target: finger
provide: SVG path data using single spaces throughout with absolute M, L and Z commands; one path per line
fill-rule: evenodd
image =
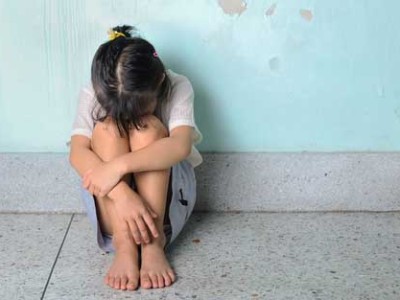
M 93 196 L 94 194 L 94 187 L 95 186 L 91 185 L 89 187 L 89 191 Z
M 92 193 L 93 195 L 97 196 L 96 193 L 96 187 L 92 184 L 91 183 L 91 187 Z
M 91 180 L 87 177 L 85 180 L 85 183 L 88 188 L 91 186 L 89 185 L 93 185 L 92 184 Z
M 95 196 L 100 197 L 101 197 L 100 194 L 100 189 L 96 187 L 94 187 L 94 190 Z
M 97 192 L 98 192 L 99 197 L 104 197 L 105 196 L 104 189 L 103 191 L 100 187 Z
M 113 188 L 109 188 L 105 189 L 103 187 L 102 191 L 103 197 L 107 196 L 114 187 Z
M 153 218 L 157 218 L 158 216 L 150 207 L 149 209 L 150 213 Z
M 144 219 L 152 234 L 156 239 L 158 237 L 158 233 L 157 228 L 154 223 L 154 221 L 148 212 L 143 214 L 143 219 Z
M 82 186 L 87 189 L 88 187 L 88 183 L 85 177 L 84 179 L 83 177 L 82 182 Z
M 100 197 L 99 193 L 100 189 L 98 186 L 94 185 L 93 186 L 93 190 L 94 194 L 98 197 Z
M 88 179 L 89 172 L 86 172 L 83 177 L 83 180 L 85 181 L 89 180 Z
M 137 245 L 141 244 L 141 240 L 139 231 L 136 224 L 134 220 L 133 220 L 128 221 L 128 222 L 132 236 L 135 241 Z
M 140 231 L 140 232 L 142 239 L 145 243 L 149 243 L 150 241 L 150 239 L 144 222 L 143 221 L 142 217 L 138 217 L 136 220 L 137 225 Z

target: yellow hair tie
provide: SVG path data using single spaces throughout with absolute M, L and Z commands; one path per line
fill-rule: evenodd
M 116 38 L 121 36 L 126 37 L 126 35 L 122 33 L 117 31 L 113 31 L 111 28 L 108 32 L 109 36 L 109 39 L 110 41 L 115 39 Z

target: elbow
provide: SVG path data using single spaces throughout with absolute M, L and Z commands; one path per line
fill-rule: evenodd
M 73 170 L 75 170 L 79 175 L 78 163 L 77 163 L 75 155 L 71 155 L 70 153 L 69 158 L 69 163 Z
M 192 149 L 191 145 L 184 145 L 182 148 L 182 160 L 187 158 L 190 154 Z
M 176 153 L 176 155 L 179 160 L 183 160 L 187 158 L 191 153 L 192 149 L 192 142 L 189 140 L 183 138 L 177 137 L 171 137 L 172 147 L 171 146 L 172 149 L 171 150 Z M 173 139 L 173 143 L 172 141 Z
M 70 152 L 69 157 L 69 162 L 72 167 L 74 167 L 74 161 L 75 163 L 74 156 L 72 154 L 72 152 Z

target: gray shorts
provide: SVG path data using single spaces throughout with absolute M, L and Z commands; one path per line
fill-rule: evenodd
M 164 231 L 167 241 L 165 249 L 173 242 L 181 231 L 188 220 L 193 210 L 196 199 L 196 181 L 193 167 L 186 159 L 174 165 L 171 169 L 164 222 Z M 88 217 L 96 234 L 98 246 L 105 252 L 116 252 L 112 244 L 112 236 L 102 232 L 99 224 L 94 197 L 84 188 L 80 185 L 81 196 L 84 202 L 87 214 Z M 135 189 L 135 183 L 132 179 L 132 189 Z

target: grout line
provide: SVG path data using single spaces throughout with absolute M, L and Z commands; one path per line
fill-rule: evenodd
M 28 211 L 10 210 L 0 210 L 0 214 L 20 214 L 39 215 L 62 215 L 81 214 L 86 214 L 86 212 L 69 211 Z
M 45 286 L 41 297 L 40 299 L 42 300 L 44 296 L 51 278 L 52 274 L 59 256 L 62 248 L 66 239 L 68 233 L 73 219 L 75 214 L 72 214 L 67 228 L 63 239 L 57 254 L 55 260 L 53 264 Z

